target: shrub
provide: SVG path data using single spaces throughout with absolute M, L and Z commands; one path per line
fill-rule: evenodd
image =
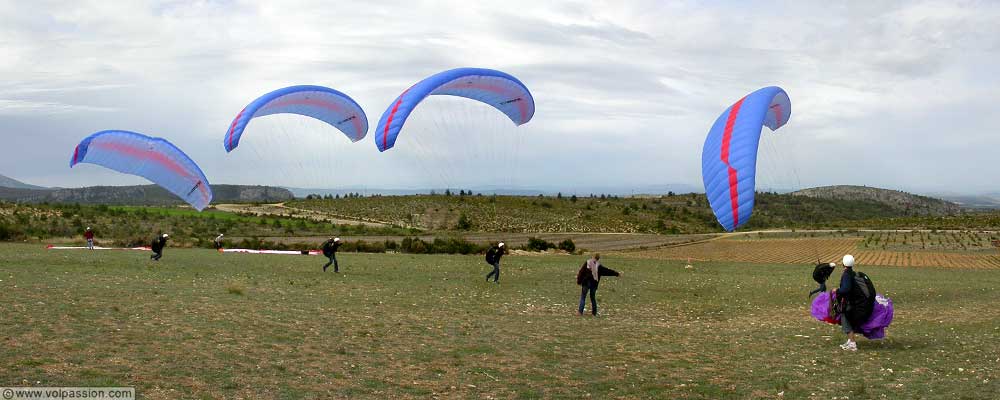
M 467 230 L 471 229 L 472 225 L 471 222 L 465 213 L 461 213 L 460 216 L 456 225 L 456 229 L 461 230 Z
M 557 246 L 552 243 L 539 238 L 533 237 L 529 237 L 526 249 L 533 251 L 545 251 L 551 248 L 555 248 Z
M 572 253 L 574 252 L 576 248 L 575 243 L 570 239 L 568 238 L 559 243 L 558 248 L 567 252 Z
M 16 226 L 12 226 L 5 224 L 0 224 L 0 240 L 4 241 L 13 240 L 18 240 L 24 237 L 24 233 Z

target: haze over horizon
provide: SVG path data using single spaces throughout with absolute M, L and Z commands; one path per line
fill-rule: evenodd
M 73 148 L 85 136 L 104 129 L 124 129 L 167 138 L 198 162 L 212 183 L 253 184 L 311 188 L 510 187 L 644 187 L 669 183 L 701 187 L 701 148 L 709 128 L 722 111 L 745 94 L 775 84 L 788 92 L 793 108 L 790 122 L 774 134 L 765 128 L 757 187 L 809 187 L 844 184 L 873 186 L 922 193 L 996 193 L 995 150 L 1000 144 L 992 109 L 1000 90 L 1000 78 L 992 72 L 1000 59 L 1000 2 L 908 2 L 819 6 L 797 2 L 742 3 L 580 2 L 511 3 L 311 2 L 0 2 L 0 71 L 0 133 L 6 141 L 0 156 L 0 173 L 30 184 L 66 187 L 143 184 L 147 181 L 91 165 L 67 168 Z M 380 115 L 399 92 L 436 71 L 466 66 L 500 69 L 519 78 L 532 91 L 537 107 L 533 121 L 519 127 L 481 107 L 444 99 L 428 103 L 394 149 L 379 154 L 371 140 Z M 253 122 L 247 129 L 246 145 L 227 155 L 221 140 L 235 114 L 258 95 L 292 84 L 321 84 L 348 93 L 366 110 L 370 127 L 367 138 L 352 145 L 329 126 L 282 117 Z M 461 134 L 472 128 L 485 131 L 481 136 Z

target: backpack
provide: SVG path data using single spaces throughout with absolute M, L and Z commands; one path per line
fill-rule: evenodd
M 496 257 L 496 249 L 495 247 L 491 247 L 486 253 L 485 258 L 486 263 L 491 265 L 495 263 Z
M 829 278 L 833 272 L 835 268 L 828 263 L 820 263 L 815 266 L 812 276 L 814 280 L 818 283 L 822 284 L 826 282 Z
M 870 278 L 864 272 L 857 272 L 854 277 L 854 284 L 850 296 L 859 302 L 874 303 L 876 294 L 876 290 L 874 285 Z
M 845 313 L 853 326 L 860 326 L 870 317 L 874 307 L 876 295 L 876 290 L 874 285 L 870 278 L 863 272 L 856 272 L 854 276 L 854 282 L 851 292 L 845 300 Z

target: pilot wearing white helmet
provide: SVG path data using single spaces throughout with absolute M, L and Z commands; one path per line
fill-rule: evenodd
M 853 269 L 855 262 L 853 255 L 848 254 L 843 257 L 842 262 L 844 269 L 841 278 L 840 286 L 832 291 L 838 298 L 847 299 L 850 295 L 855 284 L 855 278 L 856 274 Z M 857 345 L 855 339 L 855 330 L 845 312 L 840 318 L 841 322 L 842 330 L 848 337 L 847 341 L 840 347 L 848 351 L 857 351 Z

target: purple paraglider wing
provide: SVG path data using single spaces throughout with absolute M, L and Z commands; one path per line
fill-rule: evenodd
M 839 318 L 831 312 L 832 303 L 831 300 L 831 293 L 823 291 L 819 293 L 817 297 L 813 301 L 811 307 L 811 314 L 815 319 L 832 324 L 840 324 Z
M 885 337 L 885 330 L 891 323 L 893 319 L 894 311 L 892 300 L 886 297 L 881 294 L 877 294 L 872 313 L 867 322 L 862 325 L 859 329 L 864 336 L 869 339 L 881 339 Z
M 886 297 L 881 294 L 877 294 L 875 303 L 871 315 L 866 322 L 856 329 L 868 339 L 881 339 L 885 337 L 885 330 L 891 323 L 893 319 L 894 311 L 892 300 Z M 818 296 L 812 302 L 810 313 L 815 319 L 832 324 L 839 324 L 842 317 L 831 312 L 831 294 L 828 292 L 820 292 Z
M 209 182 L 197 164 L 188 157 L 185 153 L 165 139 L 148 136 L 133 132 L 118 130 L 108 130 L 95 133 L 85 138 L 76 146 L 70 164 L 70 168 L 80 163 L 88 163 L 102 166 L 123 173 L 141 176 L 178 196 L 199 211 L 203 209 L 210 203 L 213 196 Z
M 462 97 L 483 102 L 502 112 L 517 125 L 521 125 L 531 120 L 535 110 L 535 106 L 532 95 L 525 85 L 515 77 L 500 71 L 477 68 L 458 68 L 433 75 L 417 83 L 405 91 L 394 100 L 382 115 L 375 131 L 375 141 L 379 151 L 385 151 L 393 147 L 397 137 L 405 122 L 415 107 L 429 95 L 448 95 Z
M 307 116 L 324 122 L 338 129 L 354 142 L 361 140 L 366 135 L 368 128 L 367 117 L 359 105 L 352 99 L 339 91 L 326 87 L 310 85 L 299 85 L 279 89 L 259 97 L 244 108 L 234 119 L 226 133 L 224 143 L 227 153 L 236 148 L 246 127 L 253 118 L 269 115 L 286 113 Z
M 772 86 L 759 89 L 736 102 L 720 115 L 711 128 L 704 144 L 702 156 L 702 167 L 703 181 L 707 198 L 718 221 L 726 231 L 733 231 L 750 219 L 754 203 L 754 197 L 757 153 L 762 127 L 766 126 L 772 130 L 777 130 L 789 121 L 791 110 L 790 100 L 782 88 Z

